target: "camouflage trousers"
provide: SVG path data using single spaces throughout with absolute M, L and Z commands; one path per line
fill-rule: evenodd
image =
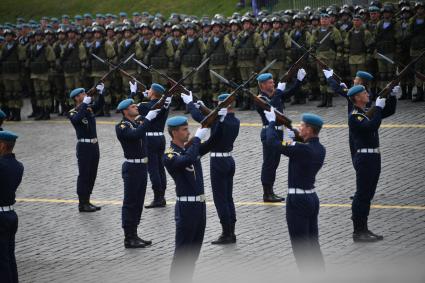
M 82 87 L 80 78 L 80 74 L 78 72 L 76 73 L 66 73 L 64 74 L 65 88 L 65 96 L 68 100 L 68 105 L 72 105 L 74 103 L 72 99 L 69 98 L 69 95 L 72 90 L 76 88 Z
M 47 76 L 44 77 L 40 76 L 36 76 L 38 77 L 33 77 L 32 80 L 34 88 L 36 103 L 37 107 L 50 107 L 51 105 L 50 98 L 51 86 Z
M 4 94 L 0 101 L 3 105 L 1 106 L 6 106 L 10 108 L 20 108 L 23 106 L 21 81 L 19 79 L 19 75 L 16 75 L 16 77 L 10 77 L 4 76 L 2 81 L 3 83 L 4 90 Z
M 220 94 L 226 91 L 227 88 L 222 81 L 221 81 L 215 76 L 210 73 L 211 86 L 212 96 L 213 101 L 217 101 Z M 226 66 L 210 66 L 210 69 L 222 76 L 225 77 L 226 70 Z
M 377 79 L 378 83 L 378 87 L 382 89 L 393 79 L 395 73 L 395 69 L 394 65 L 388 62 L 383 59 L 377 59 L 378 67 L 378 77 Z M 394 58 L 394 54 L 383 54 L 390 58 Z

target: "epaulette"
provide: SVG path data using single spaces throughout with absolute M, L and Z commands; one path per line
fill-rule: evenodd
M 133 128 L 134 128 L 132 124 L 130 122 L 123 120 L 118 124 L 120 128 L 120 129 L 124 129 L 128 127 Z
M 168 159 L 172 159 L 173 157 L 177 155 L 177 156 L 180 155 L 178 152 L 174 151 L 175 150 L 171 147 L 170 147 L 166 149 L 164 153 L 167 157 Z
M 357 120 L 361 122 L 362 121 L 365 119 L 369 120 L 369 119 L 365 114 L 358 112 L 359 111 L 355 109 L 351 112 L 351 116 L 352 114 L 355 118 Z
M 69 116 L 72 116 L 76 114 L 77 113 L 79 112 L 74 108 L 68 111 Z

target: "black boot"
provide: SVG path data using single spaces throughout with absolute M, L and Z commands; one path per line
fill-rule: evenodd
M 377 235 L 372 232 L 368 230 L 367 221 L 367 219 L 353 219 L 353 226 L 354 230 L 353 235 L 353 241 L 356 242 L 376 242 L 382 240 L 383 240 L 383 236 Z
M 318 107 L 326 107 L 327 103 L 327 97 L 326 93 L 322 93 L 321 96 L 321 103 L 316 106 Z
M 398 100 L 403 100 L 407 99 L 407 86 L 406 84 L 402 84 L 401 86 L 402 94 Z
M 231 234 L 232 238 L 234 241 L 235 242 L 236 242 L 235 227 L 235 222 L 234 222 L 232 223 L 231 224 Z
M 414 85 L 410 85 L 410 83 L 407 88 L 407 99 L 410 100 L 412 99 L 412 93 Z
M 50 120 L 50 111 L 49 107 L 45 107 L 43 118 L 42 120 Z
M 125 228 L 124 231 L 125 235 L 124 244 L 125 248 L 144 248 L 147 246 L 152 244 L 152 242 L 141 239 L 137 234 L 137 228 Z
M 216 240 L 210 243 L 214 245 L 221 245 L 234 243 L 236 242 L 236 238 L 233 238 L 231 232 L 231 225 L 229 224 L 222 224 L 222 233 L 217 240 Z
M 107 117 L 111 117 L 110 110 L 110 104 L 105 103 L 103 109 L 104 107 L 104 116 Z
M 32 113 L 26 117 L 30 118 L 34 118 L 38 116 L 39 109 L 33 99 L 31 99 L 32 111 Z
M 21 121 L 21 109 L 19 108 L 14 108 L 14 119 L 12 120 L 17 121 Z
M 44 110 L 45 109 L 41 107 L 37 108 L 39 109 L 37 113 L 37 115 L 36 115 L 34 120 L 43 120 L 44 114 L 45 116 Z
M 89 199 L 88 197 L 79 197 L 79 204 L 78 209 L 79 207 L 79 212 L 93 212 L 97 211 L 97 208 L 94 206 L 90 204 Z
M 331 93 L 327 93 L 326 96 L 327 96 L 326 107 L 331 107 L 333 106 L 332 102 L 333 98 L 333 94 Z
M 263 201 L 266 202 L 281 202 L 285 200 L 284 198 L 279 196 L 275 195 L 272 187 L 267 185 L 263 185 L 263 193 L 264 191 L 263 197 Z
M 162 207 L 165 207 L 166 205 L 166 201 L 164 197 L 164 196 L 157 197 L 155 196 L 153 200 L 150 204 L 146 205 L 145 206 L 146 209 Z
M 415 96 L 413 97 L 412 95 L 412 102 L 418 102 L 422 101 L 424 92 L 422 88 L 423 87 L 417 87 L 417 92 Z
M 242 111 L 243 110 L 250 110 L 250 97 L 248 96 L 244 96 L 244 103 Z

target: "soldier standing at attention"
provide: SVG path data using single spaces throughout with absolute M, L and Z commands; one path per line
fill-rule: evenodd
M 119 103 L 117 110 L 121 111 L 123 118 L 115 127 L 117 137 L 120 142 L 124 152 L 125 161 L 122 166 L 122 176 L 124 183 L 124 196 L 122 210 L 122 227 L 125 235 L 124 244 L 125 248 L 143 248 L 153 243 L 139 238 L 137 232 L 137 228 L 140 222 L 145 197 L 147 182 L 147 162 L 148 164 L 146 141 L 146 132 L 150 125 L 152 120 L 156 118 L 160 110 L 153 110 L 149 111 L 141 123 L 135 119 L 139 114 L 137 106 L 132 99 L 125 99 Z
M 354 108 L 349 117 L 348 124 L 353 144 L 353 149 L 355 153 L 353 157 L 353 162 L 356 173 L 356 190 L 352 204 L 352 219 L 354 228 L 353 239 L 356 242 L 373 242 L 383 240 L 383 236 L 377 235 L 372 232 L 368 229 L 368 219 L 371 202 L 375 193 L 381 169 L 381 159 L 379 145 L 379 135 L 378 131 L 381 124 L 382 119 L 394 114 L 396 109 L 396 99 L 392 92 L 387 102 L 385 98 L 377 98 L 375 104 L 375 111 L 372 117 L 366 116 L 367 109 L 365 108 L 369 100 L 369 95 L 363 85 L 356 85 L 349 90 L 347 95 L 353 104 Z
M 319 201 L 318 197 L 315 191 L 315 183 L 316 175 L 323 165 L 326 153 L 324 146 L 320 142 L 318 136 L 323 124 L 323 120 L 318 115 L 306 113 L 302 115 L 302 121 L 299 128 L 299 134 L 303 142 L 298 142 L 282 143 L 278 133 L 274 130 L 276 117 L 273 107 L 270 111 L 264 111 L 266 117 L 269 123 L 266 133 L 267 146 L 274 147 L 277 152 L 289 157 L 288 174 L 288 194 L 286 204 L 286 217 L 292 248 L 299 270 L 303 272 L 315 271 L 324 269 L 324 262 L 320 247 L 318 225 Z
M 101 209 L 101 208 L 90 203 L 90 197 L 92 193 L 96 178 L 99 160 L 99 148 L 97 136 L 95 114 L 96 111 L 103 106 L 103 98 L 102 94 L 104 86 L 105 85 L 101 84 L 96 86 L 96 88 L 100 94 L 97 103 L 91 104 L 92 100 L 92 97 L 88 96 L 83 88 L 75 88 L 70 94 L 70 99 L 73 99 L 75 103 L 75 108 L 71 109 L 67 115 L 75 129 L 77 137 L 77 148 L 76 146 L 79 173 L 77 181 L 77 192 L 79 200 L 79 212 L 94 212 Z
M 425 47 L 425 5 L 423 1 L 416 1 L 415 8 L 416 14 L 411 18 L 409 27 L 411 38 L 410 51 L 411 61 L 418 57 Z M 416 75 L 415 82 L 417 89 L 416 95 L 412 96 L 412 101 L 415 102 L 422 101 L 424 98 L 424 83 Z M 425 73 L 425 59 L 421 58 L 415 65 L 415 71 Z
M 8 131 L 0 131 L 0 178 L 1 182 L 0 191 L 0 274 L 1 281 L 5 283 L 18 283 L 18 274 L 15 253 L 15 236 L 18 226 L 18 218 L 13 206 L 15 203 L 16 191 L 21 182 L 24 170 L 22 163 L 16 160 L 13 150 L 16 140 L 18 137 L 15 133 Z

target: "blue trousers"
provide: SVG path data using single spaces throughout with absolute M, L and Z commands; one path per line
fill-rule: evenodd
M 276 171 L 280 163 L 281 153 L 274 148 L 269 147 L 265 144 L 266 136 L 266 129 L 262 129 L 261 133 L 261 137 L 263 153 L 263 160 L 261 174 L 261 181 L 263 185 L 269 186 L 273 187 L 276 177 Z M 283 141 L 283 132 L 278 130 L 280 140 Z
M 146 164 L 124 162 L 122 166 L 122 176 L 124 183 L 124 197 L 122 209 L 122 227 L 125 229 L 123 230 L 135 228 L 139 225 L 144 203 L 145 196 L 146 192 L 147 180 L 147 168 Z
M 372 153 L 374 154 L 364 153 L 356 153 L 353 160 L 355 171 L 356 169 L 356 190 L 352 204 L 352 219 L 366 221 L 370 211 L 371 200 L 372 200 L 375 194 L 377 185 L 379 179 L 381 168 L 381 158 L 380 154 Z
M 17 231 L 18 225 L 18 219 L 17 214 L 13 211 L 8 212 L 0 212 L 0 281 L 3 283 L 18 283 L 18 276 L 16 260 L 15 255 L 15 235 Z
M 198 259 L 204 236 L 206 224 L 206 206 L 205 202 L 181 202 L 177 201 L 175 207 L 176 234 L 175 237 L 175 249 L 170 272 L 170 278 L 172 282 L 189 282 L 193 276 L 196 260 Z
M 312 194 L 288 194 L 286 202 L 286 218 L 292 247 L 298 268 L 302 271 L 308 271 L 314 269 L 324 269 L 324 262 L 319 241 L 318 222 L 319 204 L 319 200 L 316 194 Z
M 165 136 L 147 136 L 148 160 L 148 171 L 154 194 L 154 198 L 160 198 L 165 195 L 166 185 L 166 176 L 164 164 L 163 159 L 165 148 Z
M 235 163 L 233 157 L 222 157 L 218 158 L 214 157 L 210 157 L 210 165 L 211 183 L 214 203 L 221 223 L 226 224 L 236 223 L 236 216 L 235 207 L 232 194 L 233 192 L 233 179 L 235 172 Z
M 98 144 L 84 143 L 78 142 L 76 148 L 76 153 L 78 164 L 79 174 L 77 180 L 77 193 L 80 200 L 85 200 L 89 198 L 93 190 L 97 174 L 98 167 L 99 161 L 99 148 Z

